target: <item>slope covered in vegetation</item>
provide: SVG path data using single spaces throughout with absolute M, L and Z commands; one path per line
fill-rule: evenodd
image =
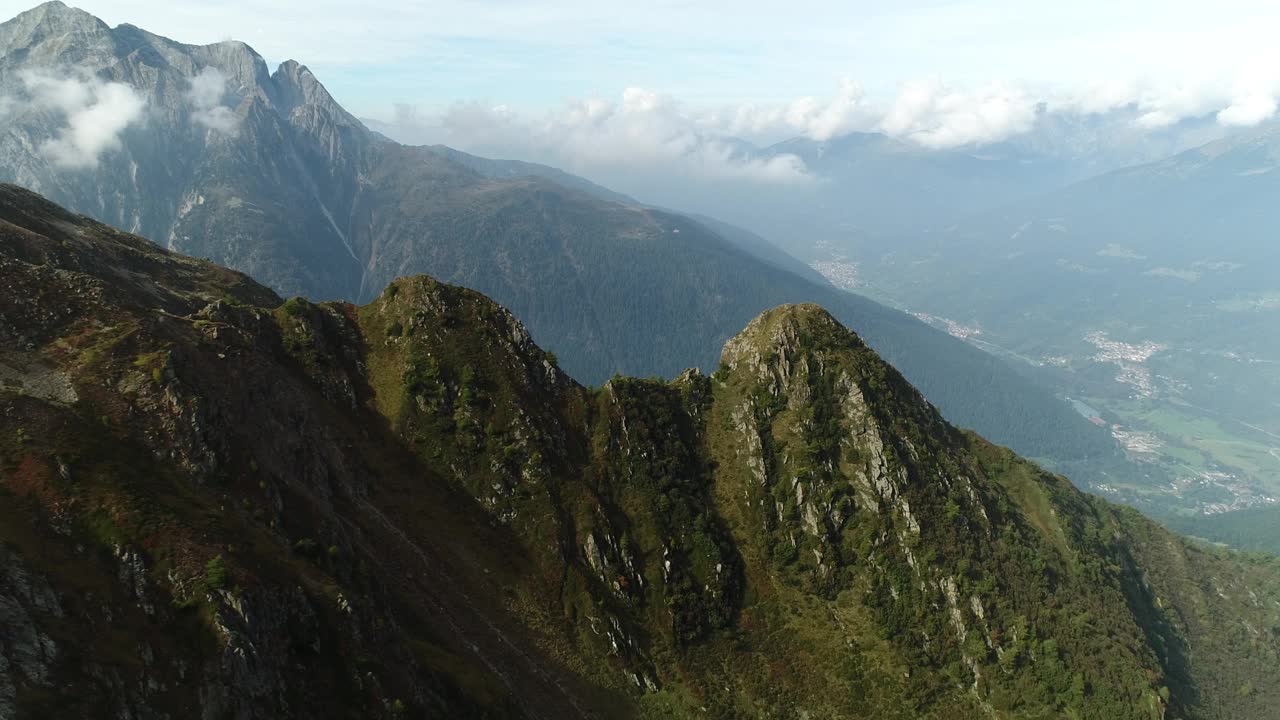
M 670 382 L 617 377 L 598 389 L 578 386 L 506 310 L 477 293 L 422 277 L 399 279 L 366 306 L 281 299 L 237 273 L 167 252 L 11 188 L 0 190 L 0 532 L 0 714 L 9 717 L 225 717 L 1154 718 L 1267 718 L 1279 697 L 1280 585 L 1275 561 L 1199 549 L 1128 510 L 1093 499 L 1009 452 L 950 426 L 896 371 L 817 305 L 788 305 L 764 313 L 728 342 L 713 376 L 690 371 Z

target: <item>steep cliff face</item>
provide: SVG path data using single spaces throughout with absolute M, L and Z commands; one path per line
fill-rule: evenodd
M 1275 561 L 1202 550 L 946 423 L 902 377 L 820 307 L 794 304 L 766 312 L 726 345 L 720 369 L 710 377 L 692 370 L 670 381 L 617 378 L 594 390 L 574 383 L 510 313 L 477 293 L 422 277 L 398 279 L 366 306 L 281 299 L 238 273 L 177 255 L 56 208 L 28 192 L 0 186 L 0 624 L 0 717 L 412 717 L 1265 718 L 1276 700 L 1280 588 Z
M 365 129 L 335 103 L 306 68 L 289 61 L 272 74 L 261 57 L 243 42 L 230 41 L 204 46 L 185 45 L 125 24 L 113 29 L 84 11 L 51 1 L 8 21 L 0 33 L 0 94 L 12 102 L 0 140 L 2 176 L 109 223 L 147 237 L 160 244 L 237 267 L 273 287 L 329 297 L 355 296 L 362 270 L 345 238 L 345 219 L 363 156 L 373 141 Z M 92 108 L 100 117 L 83 119 L 87 133 L 113 138 L 100 145 L 71 143 L 66 153 L 53 152 L 77 112 Z M 118 128 L 112 124 L 131 110 L 134 121 Z M 51 87 L 60 89 L 58 98 L 48 96 Z

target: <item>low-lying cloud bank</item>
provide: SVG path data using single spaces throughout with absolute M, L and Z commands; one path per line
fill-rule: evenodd
M 67 170 L 95 169 L 103 153 L 120 147 L 122 133 L 130 126 L 141 121 L 147 101 L 129 85 L 104 81 L 86 72 L 74 72 L 60 75 L 55 73 L 26 71 L 18 75 L 22 88 L 20 95 L 0 102 L 0 111 L 14 113 L 21 110 L 53 113 L 61 118 L 61 125 L 52 138 L 42 142 L 39 147 L 41 153 L 56 167 Z
M 1139 143 L 1173 131 L 1180 123 L 1196 122 L 1196 133 L 1187 133 L 1187 145 L 1274 119 L 1280 97 L 1280 71 L 1273 76 L 1263 73 L 1231 83 L 1191 82 L 1170 86 L 1114 82 L 1099 83 L 1074 91 L 1037 92 L 1014 83 L 993 83 L 973 88 L 951 86 L 935 78 L 904 83 L 888 102 L 869 99 L 857 83 L 845 80 L 829 98 L 803 97 L 783 103 L 744 103 L 730 107 L 696 108 L 651 90 L 629 87 L 616 99 L 575 99 L 543 114 L 521 113 L 507 106 L 472 101 L 459 103 L 436 115 L 426 115 L 411 105 L 397 105 L 393 119 L 375 126 L 395 139 L 416 144 L 444 144 L 477 153 L 547 163 L 594 178 L 625 172 L 676 171 L 686 176 L 755 183 L 792 184 L 814 181 L 803 161 L 793 154 L 758 151 L 776 141 L 797 137 L 823 142 L 853 132 L 880 133 L 927 150 L 966 149 L 1025 139 L 1041 151 L 1054 142 L 1078 150 L 1080 139 L 1065 137 L 1063 128 L 1093 128 L 1089 143 Z M 1166 137 L 1151 148 L 1183 149 Z
M 227 77 L 216 67 L 206 67 L 191 80 L 191 86 L 186 95 L 192 107 L 192 121 L 201 126 L 225 134 L 232 135 L 237 131 L 239 119 L 232 109 L 222 104 L 227 85 Z
M 144 124 L 147 120 L 148 101 L 146 95 L 128 84 L 106 80 L 85 69 L 72 68 L 60 70 L 49 69 L 20 71 L 9 93 L 0 95 L 0 121 L 31 115 L 47 116 L 51 135 L 39 143 L 39 153 L 60 171 L 76 172 L 95 169 L 103 156 L 122 147 L 124 134 L 131 126 Z M 229 136 L 236 135 L 240 119 L 233 109 L 222 103 L 227 92 L 227 77 L 217 68 L 207 67 L 192 78 L 185 96 L 192 124 Z
M 770 183 L 792 183 L 808 181 L 803 162 L 791 155 L 759 157 L 755 153 L 670 98 L 638 88 L 628 88 L 617 101 L 591 99 L 566 102 L 561 108 L 539 117 L 528 117 L 501 105 L 494 106 L 476 102 L 458 103 L 438 116 L 424 117 L 411 105 L 397 105 L 394 119 L 388 124 L 375 126 L 402 142 L 447 145 L 484 154 L 543 162 L 584 174 L 623 168 L 635 173 L 663 172 L 676 165 L 686 175 L 709 179 Z

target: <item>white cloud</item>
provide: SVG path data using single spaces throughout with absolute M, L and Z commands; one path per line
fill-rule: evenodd
M 1165 110 L 1151 110 L 1142 114 L 1135 120 L 1135 124 L 1142 128 L 1151 130 L 1165 128 L 1173 125 L 1181 119 L 1181 116 Z
M 1217 120 L 1225 126 L 1254 126 L 1275 116 L 1280 105 L 1280 50 L 1270 50 L 1254 58 L 1243 71 L 1239 73 L 1233 85 L 1231 103 L 1217 113 Z
M 716 132 L 711 131 L 704 120 L 687 112 L 683 106 L 669 97 L 644 89 L 626 88 L 617 102 L 594 98 L 572 101 L 539 118 L 528 118 L 506 107 L 471 102 L 455 105 L 436 121 L 422 121 L 414 108 L 397 106 L 397 134 L 428 142 L 438 142 L 470 150 L 543 162 L 581 173 L 604 173 L 627 170 L 644 173 L 674 172 L 680 175 L 765 183 L 795 183 L 809 180 L 803 162 L 791 155 L 767 158 L 753 157 Z
M 1260 94 L 1253 94 L 1233 101 L 1231 105 L 1218 112 L 1216 117 L 1221 124 L 1229 126 L 1254 126 L 1274 116 L 1277 110 L 1277 97 Z
M 879 125 L 880 130 L 891 136 L 908 139 L 930 148 L 945 148 L 993 143 L 1030 130 L 1035 124 L 1038 102 L 1019 88 L 1001 83 L 996 83 L 971 91 L 947 88 L 938 79 L 905 83 Z
M 227 79 L 221 71 L 211 66 L 205 68 L 191 80 L 191 86 L 186 95 L 193 108 L 191 117 L 193 122 L 212 130 L 226 134 L 235 134 L 240 120 L 232 109 L 222 104 L 226 89 Z
M 437 115 L 406 105 L 397 106 L 394 121 L 382 130 L 399 141 L 443 144 L 485 156 L 518 159 L 552 165 L 637 195 L 653 197 L 668 185 L 662 178 L 713 178 L 743 183 L 782 185 L 820 181 L 797 155 L 760 153 L 756 150 L 797 136 L 822 141 L 852 132 L 879 132 L 928 149 L 976 148 L 1013 139 L 1038 152 L 1094 157 L 1113 166 L 1146 162 L 1221 138 L 1236 126 L 1254 125 L 1277 115 L 1277 104 L 1270 73 L 1232 84 L 1189 75 L 1177 83 L 1158 84 L 1151 81 L 1110 81 L 1088 84 L 1074 90 L 1001 82 L 975 86 L 952 85 L 933 79 L 904 83 L 887 103 L 866 96 L 858 83 L 845 79 L 828 98 L 807 96 L 787 101 L 701 107 L 652 90 L 630 87 L 613 100 L 597 97 L 567 101 L 558 108 L 535 115 L 505 104 L 462 102 Z
M 1208 116 L 1225 106 L 1229 101 L 1222 82 L 1206 78 L 1193 78 L 1179 83 L 1147 88 L 1136 101 L 1136 105 L 1143 113 L 1137 121 L 1140 127 L 1159 128 L 1170 126 L 1184 119 Z
M 1184 79 L 1175 83 L 1163 83 L 1128 81 L 1108 81 L 1086 85 L 1083 90 L 1068 94 L 1052 103 L 1055 110 L 1094 114 L 1102 114 L 1124 108 L 1135 109 L 1134 126 L 1146 130 L 1159 130 L 1189 119 L 1212 117 L 1226 127 L 1253 126 L 1273 118 L 1280 105 L 1280 57 L 1269 59 L 1260 59 L 1235 74 L 1235 80 L 1206 76 Z
M 120 148 L 123 130 L 141 120 L 146 100 L 128 85 L 104 81 L 86 73 L 59 76 L 48 73 L 25 71 L 20 76 L 27 95 L 27 101 L 32 109 L 55 112 L 64 117 L 65 123 L 52 138 L 41 143 L 40 150 L 56 167 L 72 170 L 95 168 L 103 153 Z
M 744 103 L 732 108 L 709 114 L 702 122 L 706 125 L 731 136 L 753 138 L 783 135 L 799 135 L 822 141 L 851 132 L 871 129 L 875 123 L 875 112 L 864 103 L 864 91 L 858 83 L 844 78 L 835 96 L 825 101 L 808 95 L 786 103 L 764 104 Z
M 395 105 L 394 119 L 386 131 L 401 141 L 444 144 L 477 153 L 541 162 L 593 177 L 615 176 L 626 171 L 778 184 L 812 181 L 804 162 L 794 154 L 761 155 L 749 143 L 764 145 L 798 136 L 823 141 L 855 131 L 881 131 L 934 149 L 997 142 L 1030 129 L 1036 120 L 1036 102 L 1013 86 L 993 85 L 969 92 L 947 88 L 936 81 L 908 84 L 888 110 L 866 102 L 860 85 L 845 79 L 830 98 L 804 97 L 781 103 L 751 103 L 708 110 L 690 107 L 667 95 L 634 86 L 623 91 L 617 101 L 598 98 L 572 100 L 540 116 L 528 116 L 503 105 L 469 102 L 455 104 L 438 117 L 425 117 L 413 105 Z
M 1052 108 L 1089 115 L 1094 114 L 1103 114 L 1134 105 L 1140 94 L 1138 83 L 1132 80 L 1112 78 L 1087 82 L 1078 90 L 1067 93 L 1065 97 L 1057 98 L 1050 102 Z
M 95 82 L 94 78 L 84 74 L 60 76 L 48 72 L 25 71 L 20 74 L 20 78 L 34 106 L 46 109 L 51 108 L 69 114 L 89 104 L 93 97 L 92 89 Z

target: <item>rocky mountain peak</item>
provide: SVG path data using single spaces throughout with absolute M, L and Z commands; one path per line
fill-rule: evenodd
M 50 0 L 16 16 L 15 20 L 40 23 L 81 25 L 87 27 L 106 27 L 105 23 L 89 13 L 78 8 L 69 6 L 59 0 Z
M 281 112 L 287 115 L 300 107 L 309 107 L 322 112 L 329 116 L 336 124 L 354 127 L 364 127 L 359 121 L 348 113 L 336 102 L 323 85 L 307 67 L 294 60 L 288 60 L 280 65 L 271 78 L 280 91 L 282 104 Z
M 68 6 L 58 0 L 52 0 L 27 11 L 0 25 L 0 55 L 23 49 L 39 43 L 63 36 L 75 37 L 81 42 L 86 34 L 108 32 L 109 28 L 105 23 L 88 12 Z
M 743 331 L 727 342 L 720 361 L 733 369 L 743 363 L 758 364 L 778 355 L 791 355 L 798 349 L 801 336 L 816 331 L 830 331 L 842 327 L 824 308 L 812 303 L 783 305 L 763 312 L 751 321 Z M 850 331 L 844 330 L 850 339 L 860 346 L 862 342 Z
M 814 303 L 783 305 L 766 311 L 751 321 L 743 331 L 726 343 L 721 359 L 722 364 L 731 370 L 764 383 L 775 396 L 790 394 L 793 389 L 804 389 L 809 385 L 812 374 L 836 370 L 839 358 L 851 353 L 858 354 L 849 367 L 866 362 L 874 366 L 875 374 L 883 374 L 883 364 L 856 334 L 842 325 L 823 308 Z M 802 392 L 796 401 L 805 402 L 808 395 Z

